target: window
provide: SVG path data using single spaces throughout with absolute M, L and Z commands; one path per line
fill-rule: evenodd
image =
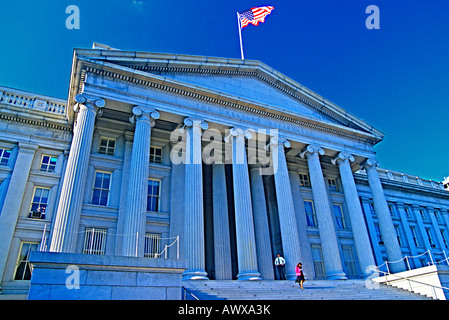
M 357 268 L 356 264 L 357 264 L 356 260 L 354 256 L 353 247 L 351 246 L 342 246 L 343 256 L 344 261 L 346 269 L 346 272 L 349 277 L 356 277 L 357 275 Z
M 35 187 L 34 194 L 30 210 L 30 218 L 45 218 L 45 212 L 48 204 L 48 200 L 50 189 L 46 188 L 39 187 Z
M 37 243 L 31 243 L 23 242 L 21 246 L 21 250 L 18 258 L 17 265 L 15 273 L 14 280 L 30 280 L 31 278 L 32 271 L 32 267 L 29 261 L 29 258 L 31 251 L 37 251 L 38 245 Z
M 309 187 L 311 186 L 308 174 L 304 173 L 299 173 L 300 185 L 302 187 Z
M 435 245 L 433 241 L 433 237 L 432 237 L 430 228 L 426 228 L 425 231 L 426 229 L 426 233 L 428 237 L 429 243 L 431 247 L 435 247 Z
M 412 216 L 411 217 L 411 212 L 410 207 L 406 207 L 404 208 L 405 210 L 406 216 L 407 218 L 411 218 Z
M 338 188 L 336 179 L 328 178 L 327 181 L 328 179 L 329 189 L 331 191 L 339 191 Z
M 153 179 L 149 179 L 148 182 L 147 204 L 147 211 L 151 211 L 158 212 L 159 210 L 160 189 L 160 185 L 161 181 L 159 180 Z
M 333 208 L 336 219 L 338 229 L 345 229 L 347 228 L 343 213 L 342 208 L 340 204 L 333 204 Z
M 424 221 L 426 219 L 425 212 L 423 209 L 420 209 L 419 211 L 422 218 Z
M 444 245 L 447 248 L 449 248 L 448 244 L 448 240 L 446 234 L 446 232 L 442 229 L 440 229 L 441 234 Z
M 100 144 L 99 153 L 102 154 L 113 156 L 114 155 L 115 147 L 115 140 L 113 139 L 105 138 L 101 138 L 100 140 Z
M 315 273 L 315 277 L 318 278 L 324 278 L 326 274 L 325 273 L 324 259 L 323 258 L 321 247 L 320 245 L 311 245 L 312 256 L 314 267 Z
M 156 255 L 161 252 L 160 248 L 161 240 L 161 234 L 148 233 L 146 234 L 145 235 L 145 242 L 144 253 L 144 257 L 154 258 L 158 258 L 160 256 Z
M 106 229 L 90 228 L 86 228 L 85 235 L 84 245 L 83 250 L 83 254 L 101 255 L 105 255 L 105 246 L 107 231 Z
M 384 244 L 380 230 L 379 225 L 375 224 L 375 226 L 374 224 L 377 238 L 379 244 L 382 245 Z
M 437 222 L 441 222 L 441 218 L 439 212 L 440 211 L 434 211 L 434 214 Z
M 111 173 L 106 172 L 96 171 L 95 176 L 94 188 L 93 191 L 92 204 L 107 206 L 110 188 Z
M 307 226 L 312 227 L 316 227 L 318 226 L 314 209 L 313 202 L 313 201 L 308 200 L 304 200 L 305 212 L 306 214 Z
M 8 161 L 10 157 L 11 153 L 11 150 L 7 150 L 7 149 L 0 148 L 0 165 L 6 166 L 8 165 Z
M 410 228 L 412 235 L 414 243 L 416 247 L 419 247 L 418 237 L 417 236 L 415 227 L 410 227 Z
M 162 163 L 162 148 L 158 147 L 155 147 L 151 146 L 150 149 L 150 160 L 148 160 L 152 163 Z
M 393 217 L 395 216 L 394 205 L 392 204 L 388 204 L 389 211 L 391 216 Z
M 45 172 L 54 172 L 55 170 L 57 159 L 57 157 L 55 157 L 47 155 L 43 155 L 41 162 L 41 164 L 40 171 Z
M 401 239 L 399 226 L 395 225 L 394 227 L 396 232 L 398 242 L 400 246 L 402 246 L 402 242 Z

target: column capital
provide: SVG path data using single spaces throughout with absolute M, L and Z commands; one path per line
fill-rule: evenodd
M 300 154 L 300 157 L 304 159 L 307 158 L 312 155 L 324 155 L 324 151 L 321 147 L 314 145 L 308 145 L 308 146 L 304 148 Z
M 270 137 L 270 141 L 267 146 L 266 144 L 265 150 L 267 151 L 271 148 L 285 149 L 284 148 L 284 147 L 289 148 L 291 145 L 289 141 L 287 139 L 283 138 L 276 137 L 272 137 L 271 139 Z
M 134 124 L 139 121 L 143 120 L 149 121 L 151 126 L 154 127 L 155 123 L 154 119 L 159 119 L 160 115 L 159 112 L 154 109 L 148 107 L 137 105 L 132 110 L 132 115 L 129 119 L 130 123 Z
M 188 117 L 184 119 L 184 125 L 188 127 L 198 127 L 204 130 L 207 130 L 209 127 L 208 123 L 205 121 L 201 119 L 192 117 Z
M 236 137 L 236 141 L 243 141 L 243 143 L 245 139 L 252 139 L 255 131 L 250 129 L 244 130 L 241 128 L 231 128 L 225 136 L 224 139 L 225 142 L 228 143 L 231 141 L 232 137 Z
M 95 96 L 88 95 L 84 93 L 80 93 L 82 94 L 77 94 L 75 97 L 75 101 L 77 102 L 73 107 L 75 112 L 78 112 L 80 109 L 80 105 L 84 105 L 87 108 L 96 112 L 100 111 L 98 115 L 101 115 L 101 108 L 105 107 L 105 102 L 102 98 Z
M 349 162 L 354 162 L 355 160 L 354 156 L 348 153 L 342 152 L 340 152 L 336 157 L 331 160 L 331 163 L 335 165 L 339 165 L 342 163 L 346 162 L 351 163 Z
M 378 165 L 378 161 L 376 159 L 372 158 L 367 158 L 360 164 L 360 168 L 363 169 L 365 169 L 367 167 L 372 168 L 376 168 Z

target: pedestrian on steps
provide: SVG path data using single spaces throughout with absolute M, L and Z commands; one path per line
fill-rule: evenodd
M 286 262 L 284 258 L 280 256 L 279 252 L 277 255 L 277 257 L 275 260 L 275 265 L 277 269 L 279 274 L 280 280 L 286 280 L 285 271 L 285 262 Z
M 303 284 L 305 281 L 304 273 L 303 272 L 302 268 L 302 264 L 303 263 L 299 262 L 296 267 L 295 269 L 296 275 L 297 277 L 295 282 L 299 283 L 300 288 L 303 290 Z

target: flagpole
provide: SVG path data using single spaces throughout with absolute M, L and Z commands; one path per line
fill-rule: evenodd
M 238 27 L 239 31 L 240 44 L 241 54 L 241 59 L 244 60 L 244 56 L 242 43 L 241 28 L 241 23 L 239 13 L 237 12 Z

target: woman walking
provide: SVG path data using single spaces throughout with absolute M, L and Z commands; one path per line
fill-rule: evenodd
M 302 268 L 302 264 L 303 263 L 299 262 L 296 267 L 295 270 L 297 278 L 296 277 L 296 282 L 298 282 L 302 290 L 303 290 L 303 284 L 305 280 L 304 274 Z

